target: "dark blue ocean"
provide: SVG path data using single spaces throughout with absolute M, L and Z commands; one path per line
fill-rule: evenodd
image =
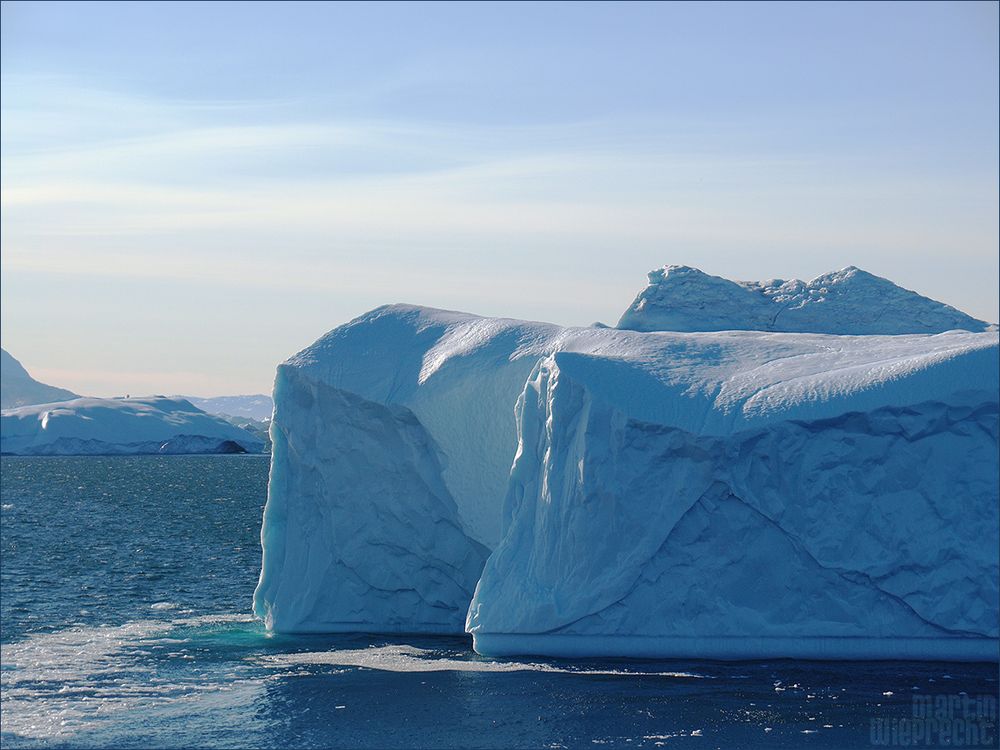
M 760 662 L 493 660 L 476 657 L 465 638 L 354 636 L 271 637 L 248 613 L 260 563 L 259 531 L 269 462 L 262 456 L 2 458 L 0 531 L 2 677 L 0 724 L 2 747 L 451 748 L 565 747 L 824 748 L 996 746 L 997 734 L 989 712 L 998 690 L 996 664 Z M 944 706 L 940 715 L 928 716 L 927 705 Z

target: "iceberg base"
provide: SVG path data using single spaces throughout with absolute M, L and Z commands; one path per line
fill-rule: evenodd
M 623 657 L 705 659 L 731 661 L 784 658 L 819 660 L 923 660 L 973 662 L 996 662 L 1000 653 L 1000 640 L 992 638 L 956 637 L 923 638 L 809 637 L 683 637 L 474 633 L 474 651 L 484 656 Z

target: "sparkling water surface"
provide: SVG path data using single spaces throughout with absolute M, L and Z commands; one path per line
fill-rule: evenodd
M 263 456 L 2 458 L 0 525 L 0 649 L 0 728 L 3 747 L 428 747 L 439 748 L 562 747 L 873 747 L 887 744 L 873 724 L 912 720 L 914 696 L 996 696 L 997 665 L 898 662 L 830 663 L 783 660 L 738 663 L 653 660 L 488 659 L 474 655 L 466 638 L 358 636 L 270 636 L 248 611 L 260 564 L 259 531 L 269 464 Z

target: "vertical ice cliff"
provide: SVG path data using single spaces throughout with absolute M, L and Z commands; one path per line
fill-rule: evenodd
M 457 506 L 442 478 L 443 457 L 433 438 L 409 409 L 395 404 L 381 404 L 323 383 L 310 382 L 297 370 L 285 368 L 276 388 L 282 421 L 272 431 L 273 461 L 268 500 L 265 573 L 258 594 L 261 613 L 272 628 L 300 631 L 454 631 L 488 551 L 469 536 L 460 519 Z M 282 429 L 289 421 L 298 425 L 294 430 Z
M 765 364 L 731 371 L 719 387 L 705 389 L 688 374 L 640 360 L 557 354 L 539 363 L 518 402 L 519 443 L 504 511 L 506 534 L 485 568 L 468 620 L 478 650 L 487 654 L 526 653 L 727 657 L 994 658 L 997 646 L 997 374 L 995 337 L 979 333 L 907 338 L 909 342 L 857 339 L 823 353 L 824 337 L 773 337 L 747 333 L 767 349 L 783 339 L 796 338 L 794 350 Z M 719 334 L 714 353 L 724 361 L 733 354 Z M 690 414 L 656 405 L 687 401 Z
M 405 306 L 392 306 L 374 311 L 334 331 L 280 367 L 276 378 L 271 480 L 262 533 L 264 556 L 260 582 L 255 595 L 255 610 L 274 629 L 282 631 L 462 632 L 468 605 L 489 550 L 499 541 L 501 504 L 516 438 L 512 405 L 543 344 L 559 328 L 542 324 L 536 326 Z
M 731 319 L 719 332 L 648 332 L 602 328 L 571 328 L 396 305 L 377 309 L 331 332 L 279 367 L 276 381 L 271 482 L 262 532 L 264 556 L 254 609 L 276 631 L 459 632 L 466 626 L 481 653 L 685 655 L 726 658 L 761 656 L 995 658 L 998 641 L 998 337 L 995 331 L 904 335 L 833 335 L 736 330 Z M 801 305 L 835 310 L 806 293 Z
M 372 311 L 330 333 L 279 367 L 275 383 L 271 480 L 262 529 L 263 564 L 254 602 L 255 612 L 277 631 L 463 632 L 467 610 L 487 555 L 501 540 L 501 510 L 517 440 L 514 404 L 537 360 L 558 348 L 615 352 L 634 345 L 637 334 L 606 329 L 565 329 L 549 324 L 491 318 L 397 304 Z

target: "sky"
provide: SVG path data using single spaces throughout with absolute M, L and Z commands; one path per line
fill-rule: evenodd
M 675 262 L 734 279 L 804 278 L 853 264 L 991 322 L 999 320 L 998 3 L 553 4 L 89 3 L 15 2 L 2 2 L 0 154 L 0 340 L 38 379 L 88 395 L 269 393 L 276 365 L 327 331 L 380 304 L 401 302 L 572 325 L 616 322 L 655 267 Z

